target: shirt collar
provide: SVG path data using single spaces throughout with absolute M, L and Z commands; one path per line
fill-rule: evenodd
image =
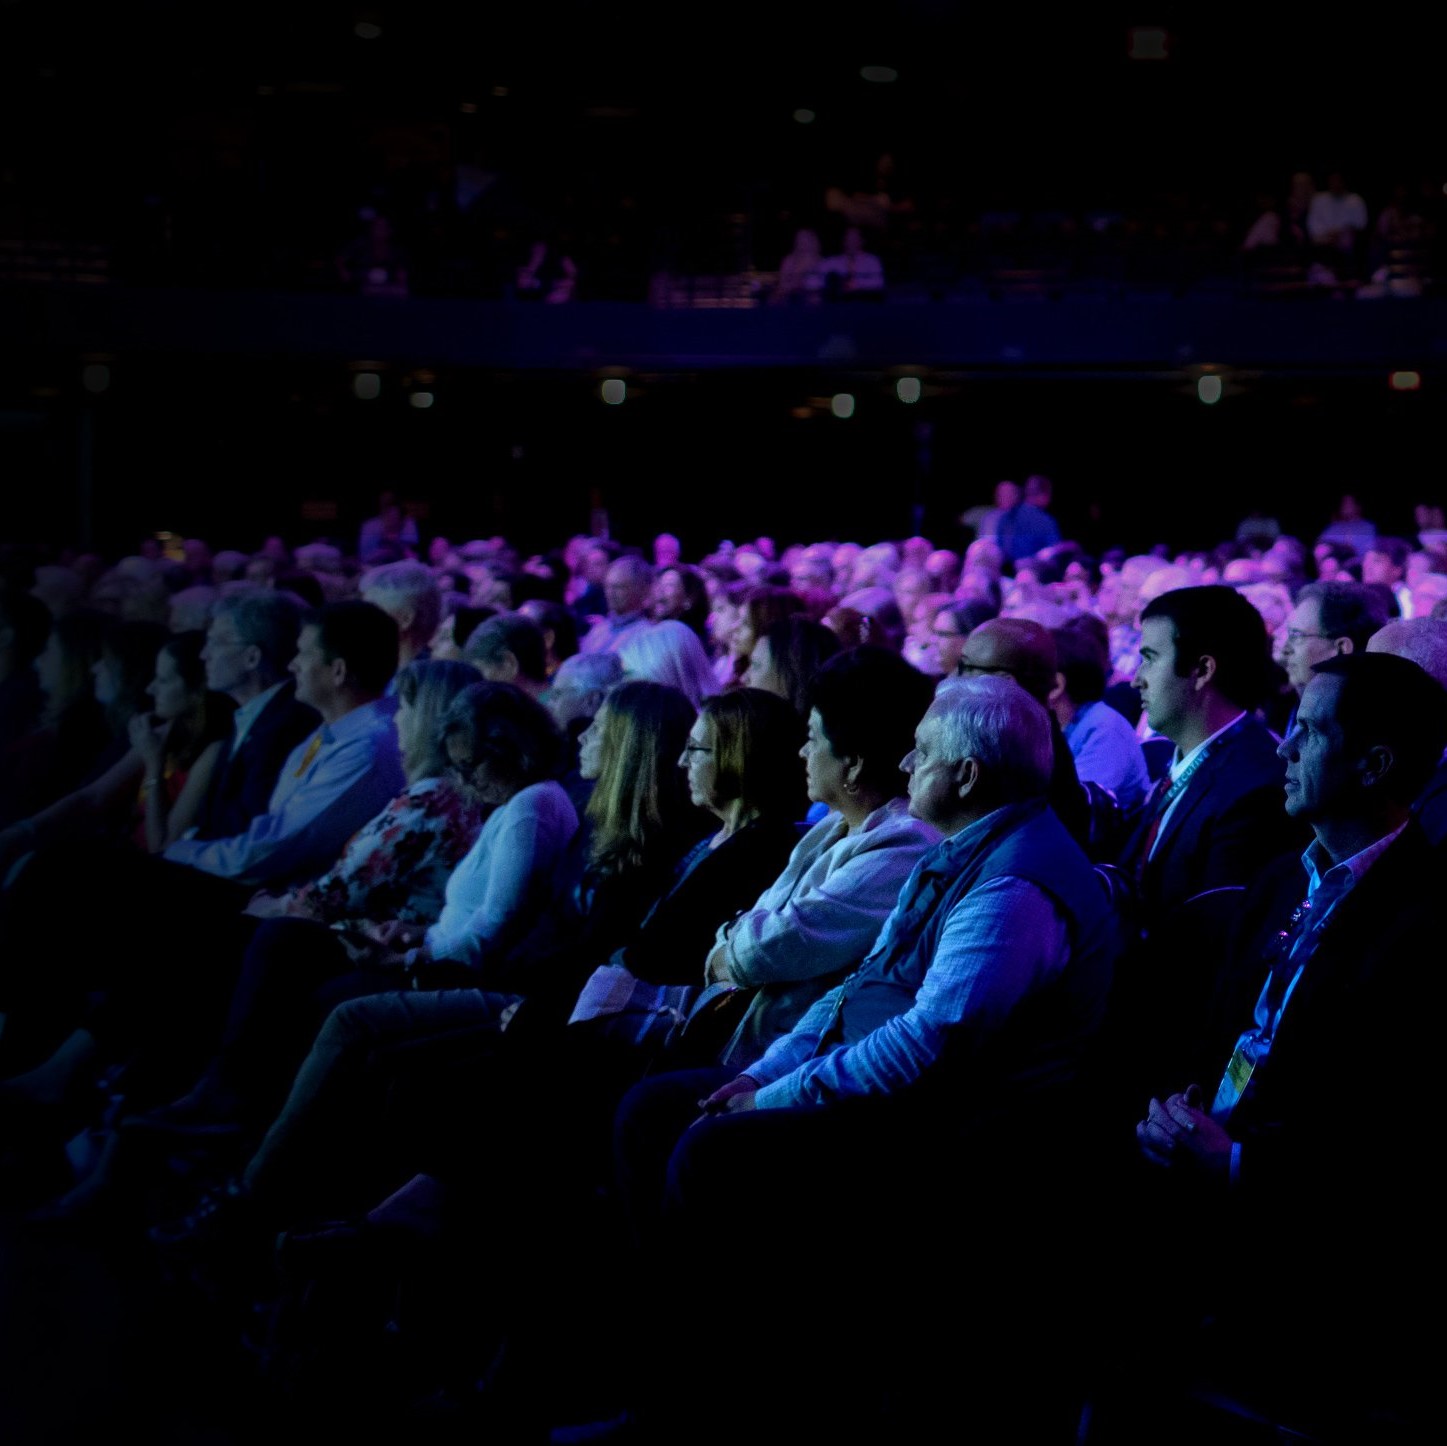
M 1177 756 L 1171 765 L 1169 774 L 1171 782 L 1175 782 L 1180 776 L 1203 751 L 1218 740 L 1246 716 L 1244 709 L 1221 728 L 1200 743 L 1187 754 Z
M 959 856 L 965 854 L 981 839 L 986 835 L 1006 810 L 1015 805 L 1006 805 L 992 811 L 954 835 L 941 841 L 934 849 L 934 857 L 947 867 Z
M 239 739 L 245 736 L 258 716 L 286 684 L 282 681 L 272 685 L 237 708 L 233 717 L 234 736 Z
M 1344 892 L 1356 884 L 1406 827 L 1405 823 L 1347 859 L 1332 866 L 1329 856 L 1315 836 L 1302 855 L 1302 862 L 1308 876 L 1308 897 L 1314 896 L 1320 888 Z
M 362 705 L 351 710 L 333 723 L 321 725 L 320 734 L 323 744 L 333 744 L 347 741 L 375 729 L 379 721 L 385 719 L 390 721 L 390 712 L 379 699 Z

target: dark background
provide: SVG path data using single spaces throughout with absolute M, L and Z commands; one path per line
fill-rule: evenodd
M 589 335 L 589 295 L 645 302 L 649 276 L 773 267 L 798 223 L 838 227 L 821 206 L 825 186 L 868 189 L 878 154 L 889 151 L 927 229 L 968 238 L 994 209 L 1030 215 L 1127 212 L 1144 234 L 1239 240 L 1263 190 L 1282 194 L 1291 171 L 1342 168 L 1376 214 L 1396 181 L 1441 190 L 1440 128 L 1428 119 L 1438 48 L 1424 18 L 1243 13 L 1238 9 L 980 10 L 912 0 L 868 14 L 783 5 L 744 14 L 649 4 L 454 8 L 257 3 L 242 8 L 9 2 L 0 14 L 0 237 L 104 254 L 104 279 L 88 290 L 86 341 L 62 323 L 79 285 L 72 275 L 1 283 L 0 435 L 7 536 L 125 549 L 160 527 L 246 547 L 277 529 L 294 541 L 356 527 L 382 487 L 395 487 L 454 540 L 504 531 L 531 549 L 584 529 L 601 498 L 614 534 L 634 541 L 667 526 L 696 552 L 725 536 L 901 535 L 921 527 L 945 544 L 961 508 L 986 499 L 995 479 L 1043 470 L 1056 479 L 1061 520 L 1090 544 L 1211 543 L 1258 504 L 1305 532 L 1320 528 L 1340 490 L 1357 490 L 1384 529 L 1406 530 L 1414 502 L 1433 499 L 1438 347 L 1404 347 L 1389 363 L 1423 370 L 1421 392 L 1391 393 L 1381 348 L 1251 368 L 1249 339 L 1218 358 L 1239 368 L 1219 406 L 1202 407 L 1179 356 L 1117 353 L 1111 316 L 1062 318 L 1070 366 L 983 364 L 977 355 L 925 368 L 926 397 L 912 409 L 894 401 L 889 364 L 912 361 L 908 347 L 849 366 L 811 364 L 771 343 L 751 365 L 654 354 L 617 409 L 597 399 L 611 334 Z M 358 313 L 337 335 L 279 327 L 265 344 L 219 330 L 203 347 L 168 347 L 134 320 L 110 320 L 93 293 L 141 295 L 140 314 L 196 308 L 217 291 L 273 296 L 337 290 L 329 265 L 368 205 L 394 213 L 413 261 L 413 299 L 380 303 L 338 296 Z M 508 366 L 479 337 L 473 358 L 441 357 L 405 340 L 421 299 L 492 297 L 530 236 L 562 235 L 587 258 L 574 334 L 551 355 Z M 462 173 L 487 177 L 486 237 L 471 234 L 455 212 Z M 1127 30 L 1148 22 L 1170 33 L 1167 62 L 1129 61 Z M 359 403 L 349 386 L 362 359 L 384 367 L 382 396 Z M 409 407 L 418 372 L 432 373 L 435 407 Z M 370 348 L 350 345 L 381 307 L 389 324 Z M 827 397 L 845 389 L 858 399 L 849 422 L 829 415 Z M 862 64 L 895 66 L 894 85 L 863 82 Z M 1170 309 L 1171 295 L 1143 293 L 1115 304 Z M 107 366 L 105 393 L 84 390 L 84 367 Z M 1285 303 L 1265 329 L 1295 325 Z

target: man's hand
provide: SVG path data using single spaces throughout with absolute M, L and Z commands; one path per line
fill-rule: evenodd
M 1146 1118 L 1136 1126 L 1138 1144 L 1148 1160 L 1164 1167 L 1185 1166 L 1223 1179 L 1228 1176 L 1233 1142 L 1229 1134 L 1202 1109 L 1203 1099 L 1200 1088 L 1193 1084 L 1184 1092 L 1171 1095 L 1163 1102 L 1154 1098 L 1150 1101 Z
M 724 1113 L 741 1113 L 755 1108 L 755 1095 L 759 1087 L 758 1081 L 747 1074 L 741 1074 L 698 1103 L 704 1117 Z
M 733 983 L 729 969 L 727 943 L 719 943 L 710 951 L 705 964 L 705 977 L 706 983 L 724 982 Z

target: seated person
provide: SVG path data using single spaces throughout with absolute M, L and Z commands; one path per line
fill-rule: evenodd
M 979 624 L 969 635 L 960 654 L 956 672 L 961 677 L 992 675 L 1013 677 L 1048 712 L 1054 760 L 1049 796 L 1051 806 L 1060 820 L 1084 848 L 1091 840 L 1091 819 L 1086 793 L 1082 788 L 1069 747 L 1054 714 L 1049 712 L 1049 700 L 1057 684 L 1058 669 L 1054 640 L 1049 630 L 1039 623 L 1019 618 L 991 618 Z
M 444 722 L 455 700 L 477 680 L 474 669 L 457 662 L 428 660 L 408 665 L 398 676 L 396 725 L 408 787 L 350 840 L 339 861 L 320 879 L 279 894 L 258 891 L 245 912 L 267 922 L 249 938 L 219 1055 L 192 1090 L 172 1105 L 145 1115 L 140 1123 L 152 1130 L 239 1118 L 245 1098 L 259 1110 L 267 1105 L 265 1082 L 281 1077 L 282 1093 L 316 1032 L 316 989 L 354 969 L 353 955 L 370 952 L 376 927 L 390 920 L 421 927 L 441 914 L 448 879 L 474 843 L 489 810 L 452 776 L 444 747 Z M 377 988 L 394 987 L 395 975 L 378 975 Z
M 841 650 L 837 634 L 820 624 L 798 615 L 773 623 L 755 642 L 744 677 L 746 686 L 764 689 L 786 699 L 806 719 L 808 714 L 810 690 L 818 670 Z
M 1165 1174 L 1143 1207 L 1158 1221 L 1164 1206 L 1193 1244 L 1171 1271 L 1140 1270 L 1130 1334 L 1133 1385 L 1177 1383 L 1185 1363 L 1208 1366 L 1210 1383 L 1267 1411 L 1305 1412 L 1305 1433 L 1371 1440 L 1384 1419 L 1407 1440 L 1426 1430 L 1434 1408 L 1427 1338 L 1398 1305 L 1403 1282 L 1417 1278 L 1435 1240 L 1434 1164 L 1419 1143 L 1432 1130 L 1438 1031 L 1430 963 L 1440 953 L 1439 858 L 1411 820 L 1412 805 L 1447 747 L 1447 694 L 1415 664 L 1368 652 L 1323 660 L 1302 695 L 1294 729 L 1280 747 L 1286 770 L 1285 810 L 1313 831 L 1302 858 L 1284 859 L 1253 883 L 1230 979 L 1241 987 L 1214 1062 L 1221 1081 L 1212 1096 L 1197 1085 L 1152 1100 L 1136 1131 L 1141 1154 Z M 1273 1349 L 1261 1353 L 1200 1329 L 1207 1311 L 1226 1319 L 1256 1278 L 1263 1248 L 1269 1253 L 1273 1288 L 1254 1297 L 1253 1322 Z
M 810 1222 L 811 1246 L 833 1260 L 867 1219 L 952 1217 L 964 1158 L 966 1182 L 988 1167 L 991 1190 L 1016 1198 L 1018 1182 L 996 1161 L 996 1147 L 1022 1167 L 1047 1136 L 1058 1143 L 1072 1133 L 1060 1101 L 1082 1068 L 1087 1047 L 1103 1016 L 1118 932 L 1090 863 L 1044 803 L 1054 756 L 1046 711 L 1010 679 L 981 676 L 946 685 L 917 728 L 915 749 L 906 757 L 911 811 L 945 835 L 917 864 L 868 957 L 744 1073 L 690 1072 L 647 1080 L 625 1098 L 616 1123 L 621 1182 L 641 1240 L 689 1253 L 688 1290 L 669 1296 L 669 1331 L 690 1341 L 692 1315 L 707 1312 L 731 1329 L 759 1302 L 718 1275 L 718 1258 L 698 1249 L 722 1221 L 758 1220 L 764 1192 L 770 1219 Z M 689 1369 L 680 1351 L 662 1340 L 648 1362 L 652 1381 L 686 1388 Z M 909 1287 L 896 1271 L 885 1271 L 891 1293 Z M 971 1268 L 983 1279 L 990 1265 L 971 1250 Z M 1012 1156 L 1006 1148 L 1016 1134 L 1025 1144 Z M 702 1094 L 706 1118 L 691 1127 Z M 1015 1273 L 1027 1262 L 1010 1253 Z
M 162 860 L 147 855 L 125 865 L 122 855 L 108 856 L 105 872 L 91 881 L 93 913 L 76 920 L 63 912 L 73 882 L 65 869 L 50 869 L 7 920 L 11 937 L 42 938 L 64 916 L 72 947 L 67 953 L 68 968 L 5 978 L 3 988 L 21 990 L 25 1007 L 65 1014 L 74 1010 L 76 993 L 103 995 L 103 1003 L 85 1005 L 86 1024 L 70 1033 L 28 1081 L 37 1103 L 59 1105 L 97 1063 L 102 1033 L 113 1052 L 146 1054 L 180 1043 L 165 1024 L 183 998 L 197 1011 L 223 1003 L 234 981 L 230 969 L 196 970 L 193 949 L 221 929 L 244 937 L 252 925 L 240 913 L 256 885 L 287 885 L 313 877 L 336 860 L 348 838 L 404 787 L 392 711 L 382 696 L 396 666 L 396 626 L 386 614 L 364 602 L 329 604 L 304 622 L 292 667 L 298 698 L 321 714 L 322 728 L 288 757 L 265 814 L 251 821 L 244 833 L 217 839 L 182 838 L 166 846 Z M 116 959 L 112 935 L 116 917 L 167 918 L 169 945 Z M 217 944 L 214 957 L 222 964 L 240 957 L 241 947 L 230 938 Z
M 1134 728 L 1123 715 L 1103 700 L 1109 668 L 1108 647 L 1103 625 L 1098 636 L 1087 626 L 1067 624 L 1052 630 L 1059 670 L 1050 705 L 1075 762 L 1077 774 L 1083 783 L 1095 783 L 1113 793 L 1125 815 L 1133 815 L 1143 804 L 1150 785 L 1144 754 Z
M 119 823 L 142 849 L 158 853 L 194 823 L 230 735 L 234 703 L 228 696 L 207 690 L 201 657 L 204 635 L 192 632 L 169 639 L 154 657 L 154 676 L 147 689 L 155 707 L 151 713 L 133 713 L 129 725 L 130 749 L 101 776 L 30 818 L 0 833 L 0 878 L 20 853 L 103 832 Z
M 674 687 L 685 695 L 696 709 L 708 697 L 719 690 L 707 652 L 695 632 L 687 624 L 675 619 L 665 619 L 634 631 L 621 641 L 616 649 L 626 677 L 644 679 Z
M 930 682 L 886 649 L 861 648 L 836 655 L 817 671 L 809 687 L 808 736 L 803 750 L 808 797 L 828 811 L 795 848 L 783 872 L 747 910 L 720 927 L 704 968 L 708 981 L 734 990 L 747 1008 L 719 1061 L 741 1071 L 792 1025 L 836 979 L 862 959 L 896 901 L 899 890 L 920 854 L 938 840 L 932 826 L 910 815 L 899 760 L 912 746 L 914 728 L 933 696 Z
M 265 1210 L 283 1212 L 287 1198 L 318 1178 L 314 1156 L 325 1140 L 334 1158 L 339 1119 L 371 1119 L 363 1102 L 367 1059 L 377 1046 L 471 1027 L 497 1032 L 523 1008 L 537 1011 L 531 1030 L 560 1024 L 591 964 L 638 936 L 641 919 L 657 917 L 661 948 L 691 928 L 701 955 L 703 934 L 729 899 L 698 920 L 687 907 L 660 912 L 658 903 L 694 856 L 700 810 L 691 799 L 678 758 L 696 718 L 683 696 L 658 684 L 627 682 L 614 689 L 585 734 L 580 767 L 598 783 L 589 802 L 590 828 L 582 846 L 571 853 L 557 888 L 545 888 L 525 932 L 513 925 L 514 947 L 481 959 L 477 986 L 358 999 L 333 1010 L 295 1082 L 290 1097 L 245 1172 L 243 1193 L 260 1194 Z M 234 1185 L 205 1199 L 194 1220 L 179 1222 L 176 1233 L 205 1230 L 212 1211 L 239 1192 Z M 698 889 L 685 893 L 682 903 L 707 909 L 707 893 Z M 704 871 L 698 882 L 708 888 L 710 875 L 722 886 L 717 868 Z
M 27 818 L 90 781 L 115 737 L 102 706 L 96 699 L 93 676 L 110 623 L 102 613 L 80 608 L 55 620 L 34 664 L 41 702 L 37 728 L 11 742 L 0 755 L 0 826 Z

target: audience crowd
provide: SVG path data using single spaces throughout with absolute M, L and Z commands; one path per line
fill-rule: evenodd
M 1176 1439 L 1168 1423 L 1205 1400 L 1292 1432 L 1405 1440 L 1430 1420 L 1429 1336 L 1401 1304 L 1429 1273 L 1436 921 L 1447 814 L 1447 531 L 1427 507 L 1412 538 L 1381 536 L 1349 497 L 1312 540 L 1255 515 L 1214 550 L 1090 556 L 1055 525 L 1049 479 L 1032 477 L 965 515 L 975 534 L 962 553 L 910 539 L 727 542 L 691 561 L 668 533 L 642 551 L 589 535 L 525 558 L 505 539 L 424 539 L 390 494 L 353 545 L 271 539 L 257 553 L 147 542 L 125 559 L 7 548 L 0 562 L 0 1186 L 29 1229 L 91 1230 L 184 1283 L 193 1310 L 224 1321 L 282 1393 L 493 1439 L 797 1440 L 828 1429 L 914 1441 L 975 1429 L 983 1440 Z M 845 293 L 875 274 L 846 247 Z

